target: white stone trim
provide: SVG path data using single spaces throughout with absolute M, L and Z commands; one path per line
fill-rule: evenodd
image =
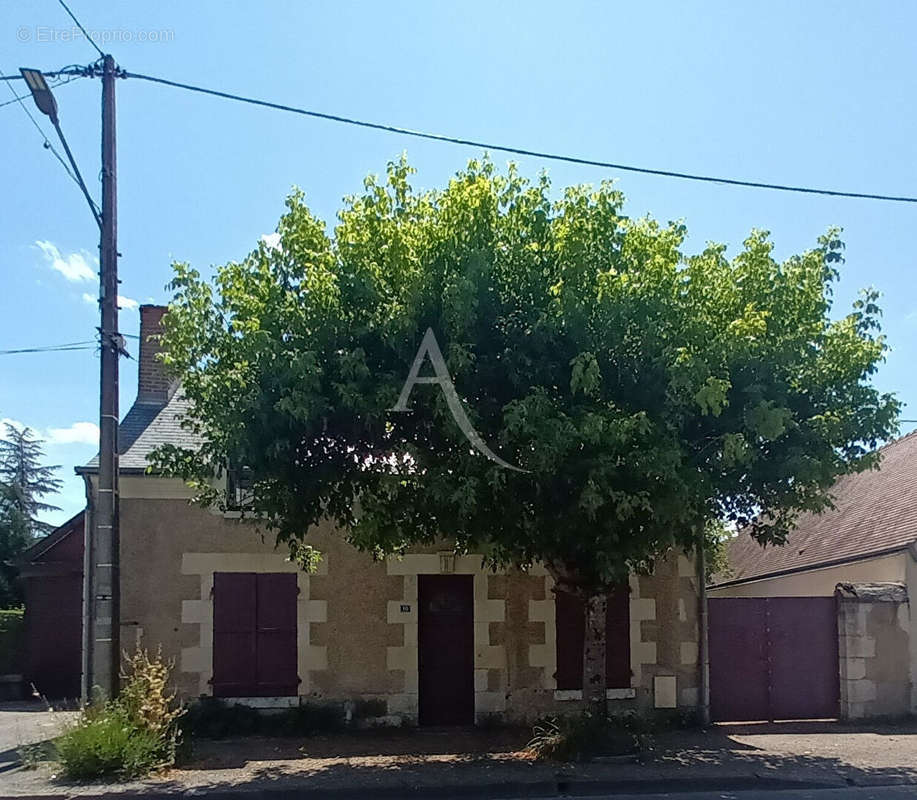
M 631 574 L 629 578 L 630 591 L 629 606 L 629 624 L 632 678 L 632 685 L 641 686 L 643 682 L 643 665 L 655 665 L 657 660 L 657 647 L 655 642 L 642 642 L 642 622 L 656 620 L 656 602 L 654 598 L 641 598 L 640 593 L 640 581 L 637 575 Z
M 634 688 L 610 688 L 606 690 L 606 699 L 611 700 L 618 700 L 631 699 L 635 697 L 636 693 Z M 571 690 L 560 690 L 554 689 L 554 699 L 557 701 L 578 701 L 583 699 L 582 690 L 573 689 Z
M 273 572 L 296 573 L 299 592 L 297 600 L 297 667 L 300 680 L 298 695 L 308 695 L 311 685 L 311 671 L 327 670 L 327 647 L 311 645 L 311 623 L 327 621 L 327 601 L 310 599 L 310 576 L 280 553 L 184 553 L 182 559 L 181 573 L 187 575 L 197 575 L 200 579 L 200 593 L 198 598 L 182 601 L 182 623 L 199 626 L 198 645 L 181 649 L 180 671 L 198 674 L 198 690 L 201 695 L 211 695 L 213 647 L 213 576 L 215 572 L 245 572 L 264 573 Z M 323 559 L 317 570 L 317 574 L 327 574 L 327 560 Z
M 300 704 L 300 698 L 296 696 L 260 697 L 240 697 L 232 698 L 232 702 L 258 709 L 282 709 L 295 707 Z
M 556 691 L 556 612 L 555 597 L 553 592 L 554 580 L 550 575 L 544 574 L 544 586 L 545 600 L 529 600 L 528 618 L 530 622 L 544 622 L 544 644 L 529 644 L 529 667 L 541 668 L 542 673 L 541 682 L 541 688 Z
M 440 553 L 426 554 L 410 554 L 385 559 L 387 575 L 403 575 L 403 597 L 387 604 L 387 622 L 403 625 L 403 645 L 387 647 L 387 669 L 404 672 L 404 692 L 389 696 L 389 713 L 416 717 L 418 713 L 418 576 L 422 574 L 439 575 L 441 566 Z M 505 599 L 488 599 L 488 584 L 490 573 L 482 569 L 482 555 L 464 555 L 455 557 L 453 574 L 473 575 L 474 674 L 475 712 L 476 716 L 505 710 L 505 691 L 488 691 L 488 670 L 501 671 L 501 685 L 506 686 L 506 668 L 505 647 L 490 643 L 490 622 L 505 622 Z M 401 605 L 409 605 L 410 611 L 401 611 Z

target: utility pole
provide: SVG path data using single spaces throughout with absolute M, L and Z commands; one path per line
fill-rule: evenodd
M 698 587 L 698 640 L 699 700 L 698 716 L 700 725 L 706 728 L 710 723 L 710 670 L 709 647 L 709 614 L 708 610 L 706 549 L 705 545 L 704 528 L 702 524 L 698 528 L 696 550 L 696 571 Z
M 100 373 L 100 446 L 98 478 L 90 554 L 91 629 L 87 638 L 89 646 L 87 689 L 97 686 L 109 697 L 115 697 L 119 689 L 120 657 L 119 455 L 118 450 L 119 406 L 119 356 L 123 346 L 118 327 L 117 177 L 115 96 L 116 66 L 112 55 L 105 55 L 102 64 L 102 225 L 100 247 L 101 368 Z
M 87 516 L 84 554 L 82 658 L 82 693 L 84 701 L 91 701 L 94 688 L 100 689 L 106 697 L 113 698 L 118 694 L 120 673 L 120 578 L 119 497 L 119 357 L 124 351 L 124 341 L 119 332 L 118 319 L 117 179 L 115 95 L 115 82 L 120 72 L 111 55 L 102 55 L 102 126 L 101 149 L 102 171 L 102 205 L 101 213 L 92 199 L 59 124 L 57 103 L 40 69 L 20 68 L 21 73 L 39 110 L 49 117 L 61 141 L 77 182 L 100 229 L 100 336 L 101 358 L 100 381 L 100 439 L 98 472 L 95 487 L 90 479 L 87 489 Z M 78 74 L 97 75 L 97 63 Z

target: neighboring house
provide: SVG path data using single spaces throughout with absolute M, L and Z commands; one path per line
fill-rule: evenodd
M 715 577 L 709 592 L 711 597 L 833 596 L 839 582 L 906 582 L 917 577 L 914 567 L 917 550 L 917 435 L 916 431 L 882 447 L 881 468 L 843 477 L 831 488 L 835 507 L 820 514 L 803 514 L 783 547 L 762 547 L 747 535 L 738 535 L 728 545 L 729 574 Z
M 138 397 L 120 427 L 121 644 L 126 650 L 136 642 L 175 658 L 177 685 L 182 696 L 215 695 L 261 705 L 295 704 L 299 698 L 332 702 L 382 700 L 386 717 L 424 724 L 472 723 L 496 715 L 519 719 L 568 708 L 581 696 L 582 616 L 576 602 L 554 598 L 551 579 L 544 570 L 497 572 L 482 569 L 481 554 L 453 555 L 446 544 L 378 562 L 351 547 L 330 524 L 319 525 L 309 538 L 325 555 L 317 574 L 305 574 L 287 560 L 285 550 L 262 540 L 248 521 L 189 505 L 190 490 L 180 481 L 146 473 L 148 454 L 161 443 L 194 444 L 178 423 L 186 405 L 157 362 L 155 335 L 165 308 L 142 305 Z M 674 552 L 648 576 L 631 576 L 628 589 L 611 596 L 608 618 L 609 697 L 645 708 L 694 707 L 698 701 L 697 588 L 693 561 Z M 79 468 L 87 483 L 87 496 L 93 497 L 96 466 Z
M 29 548 L 19 558 L 21 576 L 24 588 L 25 610 L 25 663 L 23 677 L 41 695 L 54 699 L 67 698 L 72 699 L 80 697 L 84 528 L 84 512 L 80 512 Z
M 730 676 L 715 661 L 719 649 L 744 639 L 744 655 L 756 663 L 738 664 L 746 673 L 755 671 L 758 660 L 770 663 L 761 671 L 771 673 L 784 654 L 786 639 L 769 634 L 785 615 L 796 629 L 818 618 L 797 648 L 806 655 L 806 671 L 822 670 L 822 687 L 833 681 L 839 715 L 847 717 L 881 716 L 917 713 L 917 613 L 911 613 L 909 598 L 917 598 L 917 431 L 883 446 L 880 469 L 841 477 L 832 488 L 834 507 L 819 514 L 802 514 L 785 545 L 762 547 L 746 534 L 740 534 L 727 546 L 728 573 L 715 577 L 708 589 L 710 600 L 711 670 L 711 703 L 731 695 Z M 758 651 L 752 643 L 765 640 L 764 650 Z M 780 688 L 769 679 L 771 695 Z

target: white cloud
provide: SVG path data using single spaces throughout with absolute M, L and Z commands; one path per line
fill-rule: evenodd
M 99 428 L 94 422 L 76 422 L 65 428 L 49 428 L 45 435 L 47 443 L 52 445 L 63 444 L 80 444 L 97 445 L 99 441 Z
M 280 249 L 280 234 L 275 232 L 276 233 L 265 234 L 260 237 L 261 241 L 266 245 L 268 249 Z
M 97 271 L 89 264 L 96 261 L 93 257 L 84 251 L 71 253 L 64 256 L 54 244 L 48 241 L 37 240 L 35 244 L 42 252 L 46 261 L 50 267 L 61 274 L 67 280 L 71 282 L 92 282 L 97 280 Z
M 98 445 L 99 437 L 99 429 L 96 423 L 81 421 L 72 423 L 69 427 L 62 428 L 50 427 L 44 430 L 32 428 L 34 435 L 49 445 L 64 445 L 77 444 Z M 27 427 L 23 422 L 9 418 L 0 418 L 0 439 L 4 438 L 6 433 L 6 423 L 21 431 Z
M 118 295 L 117 298 L 119 309 L 132 311 L 137 309 L 139 306 L 139 302 L 131 298 L 120 295 Z M 82 298 L 86 303 L 94 306 L 98 306 L 98 297 L 89 293 L 83 293 Z

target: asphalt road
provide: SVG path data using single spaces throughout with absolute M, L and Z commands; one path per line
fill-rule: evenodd
M 575 800 L 579 798 L 591 800 L 904 800 L 904 798 L 917 798 L 917 784 L 908 786 L 862 787 L 851 787 L 810 790 L 798 789 L 783 790 L 761 789 L 734 792 L 724 791 L 682 792 L 645 794 L 555 795 L 556 800 Z

